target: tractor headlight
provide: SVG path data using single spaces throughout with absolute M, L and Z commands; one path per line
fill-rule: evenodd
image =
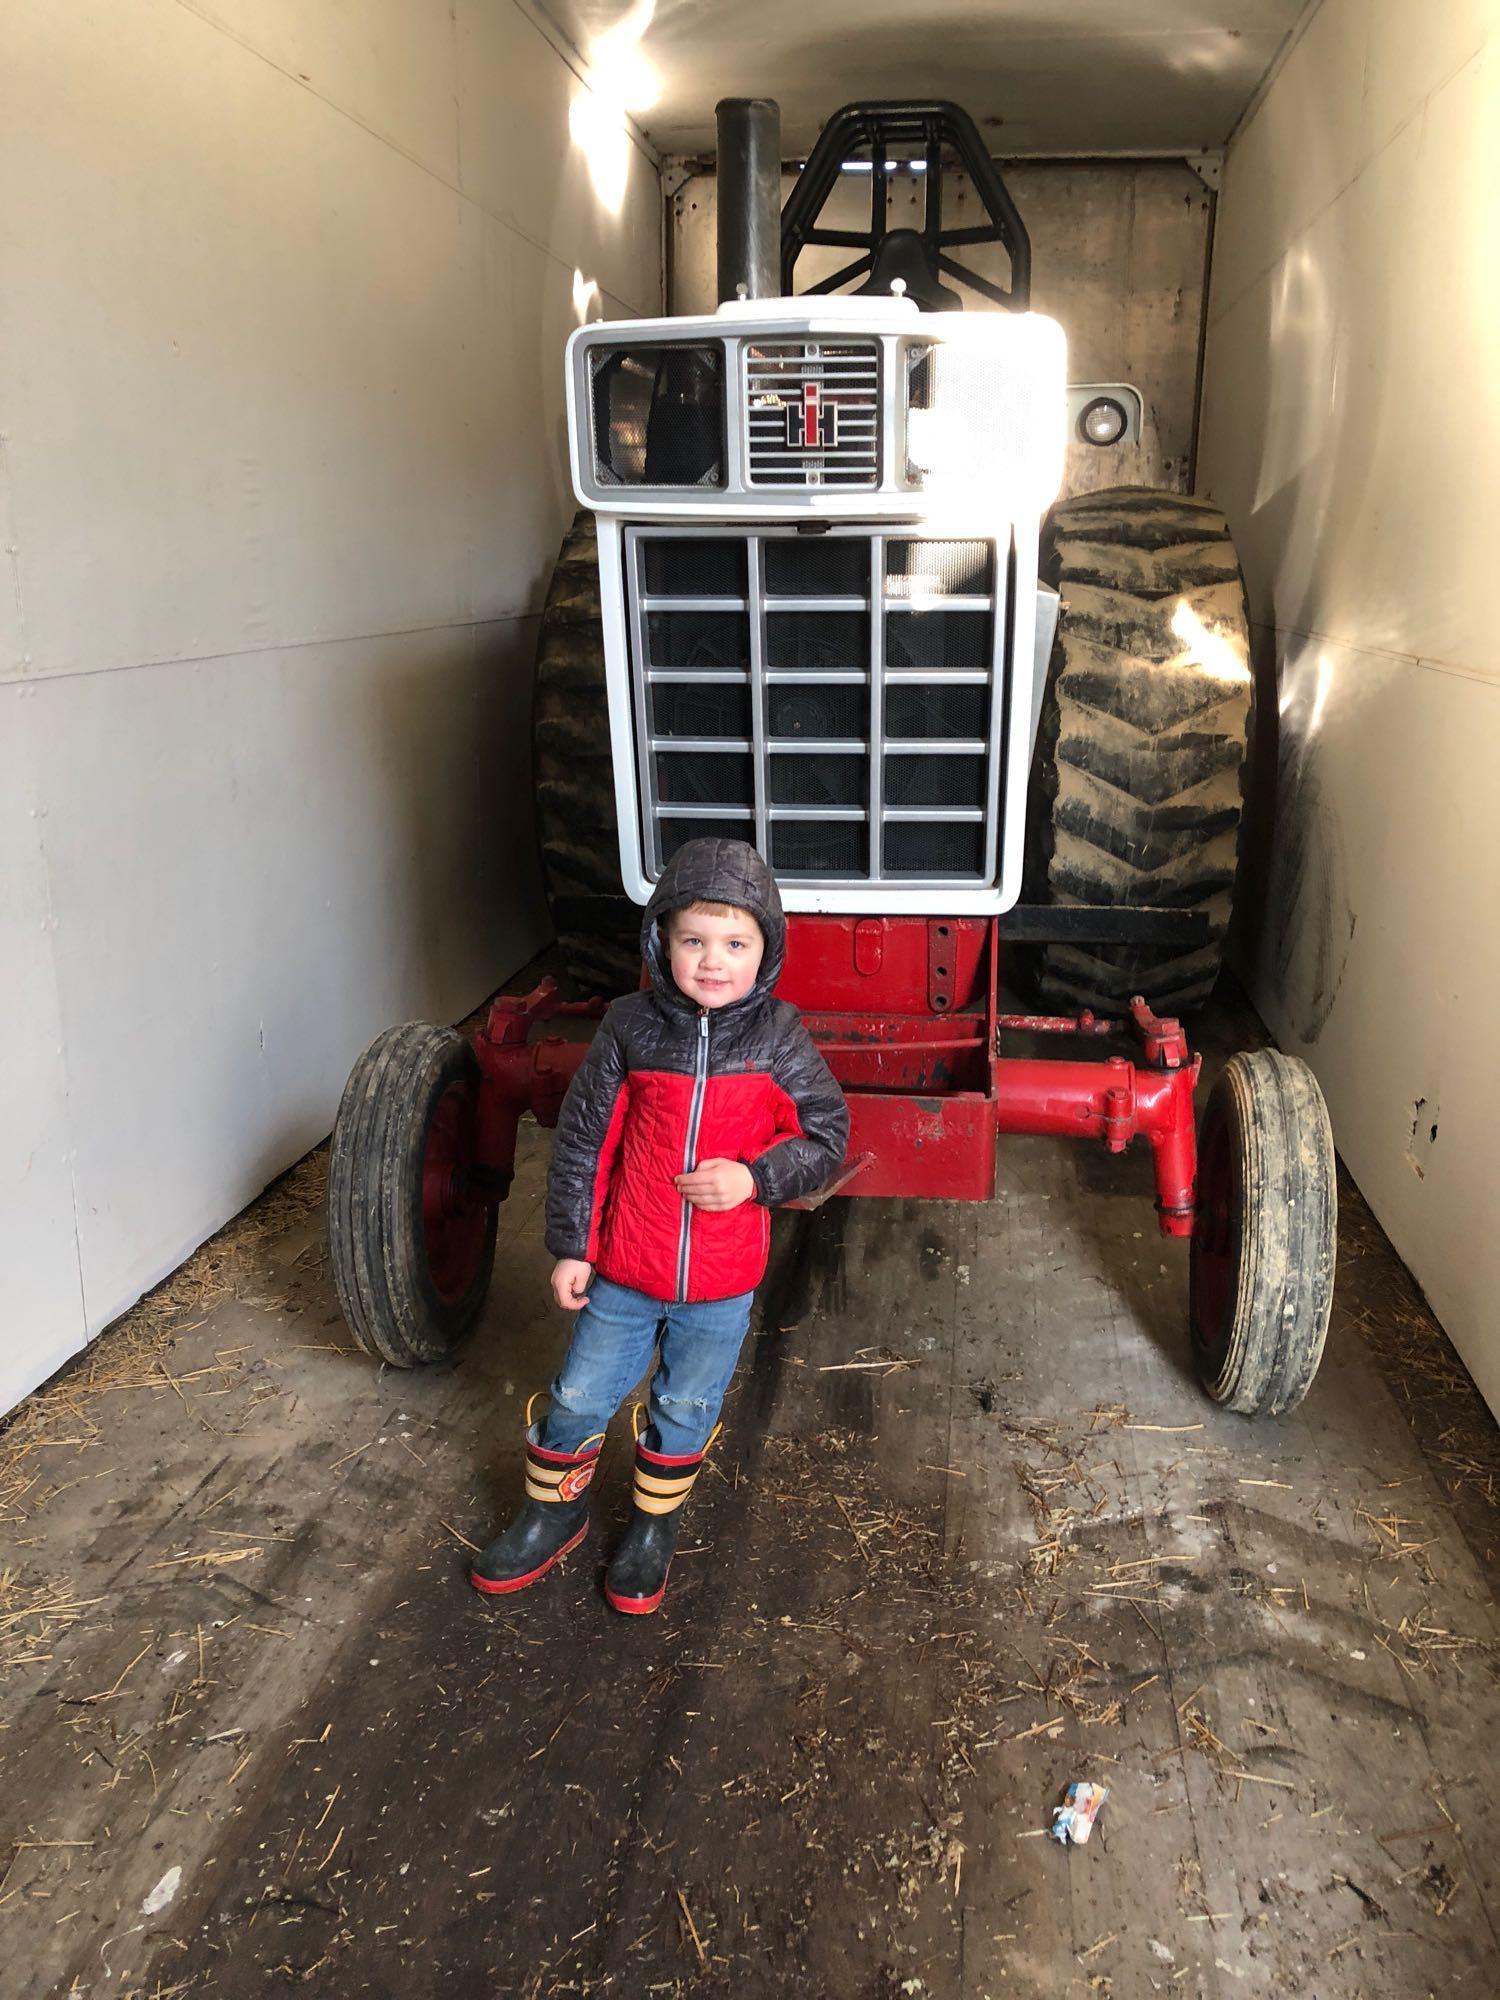
M 725 409 L 723 349 L 717 344 L 662 344 L 625 348 L 596 347 L 590 353 L 591 414 L 596 476 L 600 486 L 721 487 L 725 484 Z
M 1078 416 L 1076 430 L 1080 440 L 1096 447 L 1109 447 L 1121 441 L 1126 435 L 1129 428 L 1129 414 L 1121 402 L 1111 396 L 1098 396 L 1088 402 Z
M 996 510 L 1006 518 L 1044 511 L 1056 494 L 1061 478 L 1065 438 L 1066 346 L 1060 326 L 1039 314 L 995 314 L 945 328 L 941 341 L 909 343 L 906 350 L 905 483 L 930 495 L 930 504 Z

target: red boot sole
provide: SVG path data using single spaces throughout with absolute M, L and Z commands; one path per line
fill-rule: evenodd
M 547 1571 L 584 1541 L 589 1533 L 589 1522 L 585 1523 L 577 1534 L 543 1563 L 533 1570 L 515 1579 L 496 1581 L 481 1577 L 471 1569 L 470 1583 L 483 1594 L 510 1594 L 525 1588 L 539 1580 Z
M 612 1592 L 606 1583 L 604 1593 L 608 1604 L 617 1611 L 627 1615 L 641 1616 L 655 1612 L 664 1600 L 666 1584 L 665 1578 L 662 1587 L 653 1595 L 646 1597 L 625 1597 Z

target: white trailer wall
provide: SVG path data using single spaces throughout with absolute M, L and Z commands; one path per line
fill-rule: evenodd
M 1496 640 L 1497 536 L 1500 532 L 1500 278 L 1500 4 L 1495 0 L 1324 0 L 1229 150 L 1217 223 L 1206 357 L 1199 486 L 1223 503 L 1243 553 L 1264 661 L 1261 693 L 1278 780 L 1273 842 L 1250 966 L 1256 1001 L 1283 1045 L 1308 1057 L 1328 1094 L 1340 1152 L 1495 1409 L 1500 1410 L 1500 1240 L 1495 1201 L 1500 1082 L 1493 1032 L 1500 980 L 1500 645 Z
M 45 1377 L 328 1130 L 344 1074 L 369 1036 L 401 1018 L 453 1019 L 473 1006 L 547 937 L 532 831 L 527 736 L 535 615 L 570 503 L 563 458 L 561 343 L 589 304 L 623 316 L 660 307 L 660 201 L 655 165 L 512 0 L 376 0 L 313 8 L 291 0 L 10 0 L 0 18 L 0 1125 L 0 1411 Z

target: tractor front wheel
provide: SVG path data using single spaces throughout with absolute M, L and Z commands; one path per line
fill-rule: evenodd
M 1199 1133 L 1197 1214 L 1191 1246 L 1190 1305 L 1192 1340 L 1200 1378 L 1212 1399 L 1245 1415 L 1279 1415 L 1296 1406 L 1308 1392 L 1322 1356 L 1332 1301 L 1336 1248 L 1336 1163 L 1328 1112 L 1319 1086 L 1307 1064 L 1273 1049 L 1233 1055 L 1210 1095 Z
M 331 1263 L 341 1309 L 361 1349 L 392 1365 L 410 1367 L 446 1357 L 469 1329 L 486 1298 L 495 1256 L 497 1207 L 482 1199 L 471 1184 L 480 1075 L 474 1051 L 460 1033 L 420 1022 L 388 1028 L 361 1055 L 346 1084 L 333 1130 L 329 1174 L 328 1222 Z

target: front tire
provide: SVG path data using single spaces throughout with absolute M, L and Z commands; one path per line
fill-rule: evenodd
M 475 1051 L 457 1031 L 414 1022 L 383 1031 L 359 1058 L 346 1084 L 333 1130 L 329 1168 L 328 1229 L 333 1277 L 346 1321 L 362 1350 L 394 1366 L 411 1367 L 446 1357 L 468 1331 L 483 1305 L 493 1269 L 498 1213 L 495 1201 L 482 1201 L 467 1182 L 473 1162 L 480 1079 Z
M 1323 1352 L 1332 1301 L 1336 1254 L 1336 1160 L 1329 1117 L 1319 1084 L 1305 1063 L 1273 1049 L 1233 1055 L 1209 1097 L 1199 1133 L 1197 1211 L 1191 1247 L 1190 1310 L 1193 1351 L 1203 1385 L 1214 1401 L 1248 1416 L 1278 1416 L 1299 1404 L 1311 1385 Z

